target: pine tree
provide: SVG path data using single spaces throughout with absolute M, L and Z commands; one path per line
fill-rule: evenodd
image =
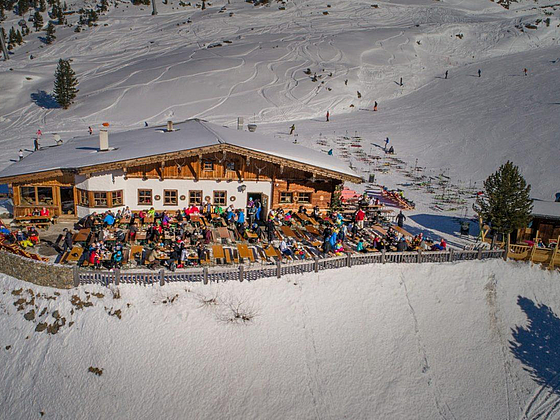
M 16 45 L 17 43 L 17 36 L 14 27 L 11 27 L 10 31 L 9 29 L 8 42 L 12 47 Z
M 40 12 L 38 11 L 36 11 L 33 18 L 33 25 L 36 31 L 40 31 L 42 28 L 44 23 L 43 18 Z
M 43 13 L 44 12 L 46 11 L 46 4 L 45 0 L 40 0 L 39 5 L 39 11 Z
M 51 44 L 56 38 L 55 33 L 55 27 L 51 21 L 49 21 L 49 22 L 46 29 L 46 34 L 45 41 L 47 44 Z
M 18 45 L 22 44 L 23 42 L 23 37 L 21 33 L 18 28 L 18 30 L 16 30 L 16 41 Z
M 0 2 L 0 21 L 2 21 L 6 19 L 6 17 L 4 9 L 4 4 L 1 0 Z
M 18 13 L 21 17 L 22 16 L 29 11 L 29 6 L 30 8 L 29 1 L 27 0 L 19 0 L 17 10 L 18 8 Z
M 76 88 L 78 81 L 73 70 L 70 65 L 69 61 L 60 59 L 55 73 L 54 89 L 53 93 L 56 100 L 65 110 L 73 103 L 78 91 Z
M 505 234 L 513 232 L 514 230 L 526 227 L 531 220 L 532 202 L 530 195 L 531 186 L 527 184 L 525 180 L 519 172 L 519 168 L 509 161 L 500 167 L 498 171 L 488 177 L 484 183 L 484 194 L 477 197 L 476 202 L 473 207 L 476 213 L 497 232 Z
M 65 16 L 64 18 L 64 13 L 59 4 L 57 7 L 56 13 L 57 23 L 55 24 L 60 25 L 64 25 L 66 21 Z
M 342 185 L 337 185 L 332 195 L 330 206 L 331 210 L 336 211 L 341 210 L 342 208 L 341 191 L 342 193 Z

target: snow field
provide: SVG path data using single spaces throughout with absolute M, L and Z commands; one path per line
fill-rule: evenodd
M 53 295 L 54 289 L 39 288 L 4 276 L 0 301 L 0 315 L 2 326 L 0 360 L 5 369 L 0 374 L 2 412 L 8 418 L 33 418 L 42 410 L 47 418 L 207 418 L 217 416 L 231 418 L 477 418 L 536 418 L 537 411 L 555 419 L 559 396 L 536 383 L 509 349 L 512 327 L 526 328 L 528 320 L 518 303 L 518 296 L 546 305 L 558 314 L 558 274 L 521 264 L 479 261 L 458 264 L 378 265 L 328 271 L 310 275 L 261 280 L 250 283 L 227 283 L 207 285 L 173 284 L 163 287 L 121 286 L 118 300 L 108 288 L 86 285 L 75 290 L 59 291 L 60 296 L 50 300 L 37 294 Z M 13 303 L 18 297 L 10 293 L 23 287 L 22 297 L 29 301 L 28 288 L 34 291 L 37 315 L 47 306 L 47 313 L 29 322 L 22 317 L 29 307 L 19 312 Z M 227 302 L 241 302 L 242 309 L 258 314 L 249 322 L 228 323 Z M 53 335 L 34 331 L 38 322 L 52 323 L 55 309 L 66 319 L 66 325 Z M 72 294 L 94 305 L 79 310 L 69 302 Z M 538 372 L 557 369 L 559 361 L 553 358 L 551 366 L 540 366 Z M 100 377 L 88 371 L 89 366 L 104 369 Z M 109 314 L 121 309 L 121 319 Z M 217 298 L 216 305 L 201 302 Z

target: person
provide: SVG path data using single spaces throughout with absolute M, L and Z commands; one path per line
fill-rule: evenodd
M 291 124 L 293 125 L 290 127 L 290 133 L 288 134 L 292 135 L 295 130 L 295 124 Z
M 528 72 L 527 68 L 524 68 L 523 72 L 524 70 L 524 75 L 527 76 L 527 72 Z
M 64 253 L 65 252 L 72 249 L 73 245 L 73 236 L 71 232 L 66 228 L 62 231 L 65 232 L 64 240 L 62 249 Z
M 356 214 L 355 218 L 356 224 L 359 229 L 363 229 L 364 228 L 365 212 L 361 209 L 359 209 Z
M 400 85 L 402 88 L 403 84 L 403 80 L 401 76 L 400 78 Z
M 332 156 L 333 154 L 333 149 L 332 148 L 328 151 L 328 155 Z
M 407 244 L 405 238 L 403 237 L 397 244 L 396 249 L 397 247 L 397 252 L 403 252 L 407 250 Z
M 328 110 L 327 109 L 326 116 L 326 122 L 330 122 L 329 121 L 330 114 Z
M 293 252 L 292 251 L 288 246 L 285 240 L 283 239 L 280 244 L 279 248 L 283 256 L 291 257 L 293 256 Z
M 40 212 L 40 216 L 44 217 L 48 217 L 49 215 L 49 211 L 46 207 L 42 207 L 41 211 Z
M 357 244 L 356 249 L 357 252 L 365 252 L 363 240 L 364 239 L 360 238 Z
M 374 106 L 373 111 L 377 111 L 378 109 L 378 105 L 377 101 L 374 101 Z
M 28 231 L 28 237 L 31 242 L 35 245 L 39 243 L 39 235 L 35 227 L 30 227 Z
M 18 154 L 19 160 L 20 161 L 22 160 L 24 156 L 23 154 L 23 150 L 21 148 L 19 151 L 19 156 Z
M 395 152 L 394 148 L 395 147 L 391 146 L 388 151 L 387 153 L 390 154 L 394 154 Z
M 402 209 L 396 217 L 397 221 L 397 223 L 398 227 L 402 228 L 404 223 L 404 220 L 406 220 L 406 216 L 403 214 Z
M 115 220 L 115 218 L 111 212 L 109 210 L 103 220 L 103 221 L 106 226 L 111 226 L 114 224 Z
M 42 135 L 42 131 L 39 129 L 38 128 L 36 135 L 37 133 L 37 137 L 40 138 Z
M 261 216 L 262 206 L 260 200 L 261 199 L 256 199 L 255 204 L 256 211 L 255 212 L 255 221 L 257 221 L 257 222 L 261 220 Z
M 94 269 L 97 269 L 101 267 L 101 260 L 100 255 L 98 249 L 94 247 L 91 251 L 90 254 L 89 259 L 89 263 L 92 265 Z
M 34 140 L 34 151 L 35 151 L 39 150 L 40 146 L 38 137 L 37 136 Z
M 145 120 L 144 125 L 145 123 L 145 127 L 148 127 L 148 124 Z
M 389 138 L 387 137 L 385 141 L 385 145 L 384 150 L 387 151 L 387 147 L 389 143 Z
M 92 135 L 93 134 L 93 130 L 91 126 L 89 126 L 88 129 L 89 134 Z
M 274 237 L 274 223 L 272 219 L 270 219 L 266 221 L 266 229 L 268 242 L 270 243 L 273 241 Z
M 481 69 L 478 69 L 478 77 L 481 77 Z
M 449 78 L 448 77 L 448 70 L 446 70 L 445 75 L 445 79 Z
M 122 251 L 121 249 L 117 249 L 114 253 L 112 259 L 113 267 L 120 268 L 122 263 L 123 256 Z

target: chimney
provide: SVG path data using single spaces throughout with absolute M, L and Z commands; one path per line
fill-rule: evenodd
M 99 133 L 99 151 L 108 151 L 109 149 L 108 131 L 105 129 L 101 129 Z
M 173 126 L 173 122 L 171 121 L 167 121 L 167 132 L 170 132 L 174 131 Z

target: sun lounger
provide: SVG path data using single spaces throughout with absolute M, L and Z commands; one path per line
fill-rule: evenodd
M 252 252 L 251 252 L 246 244 L 237 244 L 237 248 L 239 255 L 240 259 L 244 260 L 248 259 L 252 262 L 255 262 L 254 256 Z
M 226 259 L 224 250 L 222 246 L 223 245 L 213 245 L 212 247 L 212 251 L 215 262 L 216 261 L 217 264 L 219 259 L 221 262 L 225 262 Z

